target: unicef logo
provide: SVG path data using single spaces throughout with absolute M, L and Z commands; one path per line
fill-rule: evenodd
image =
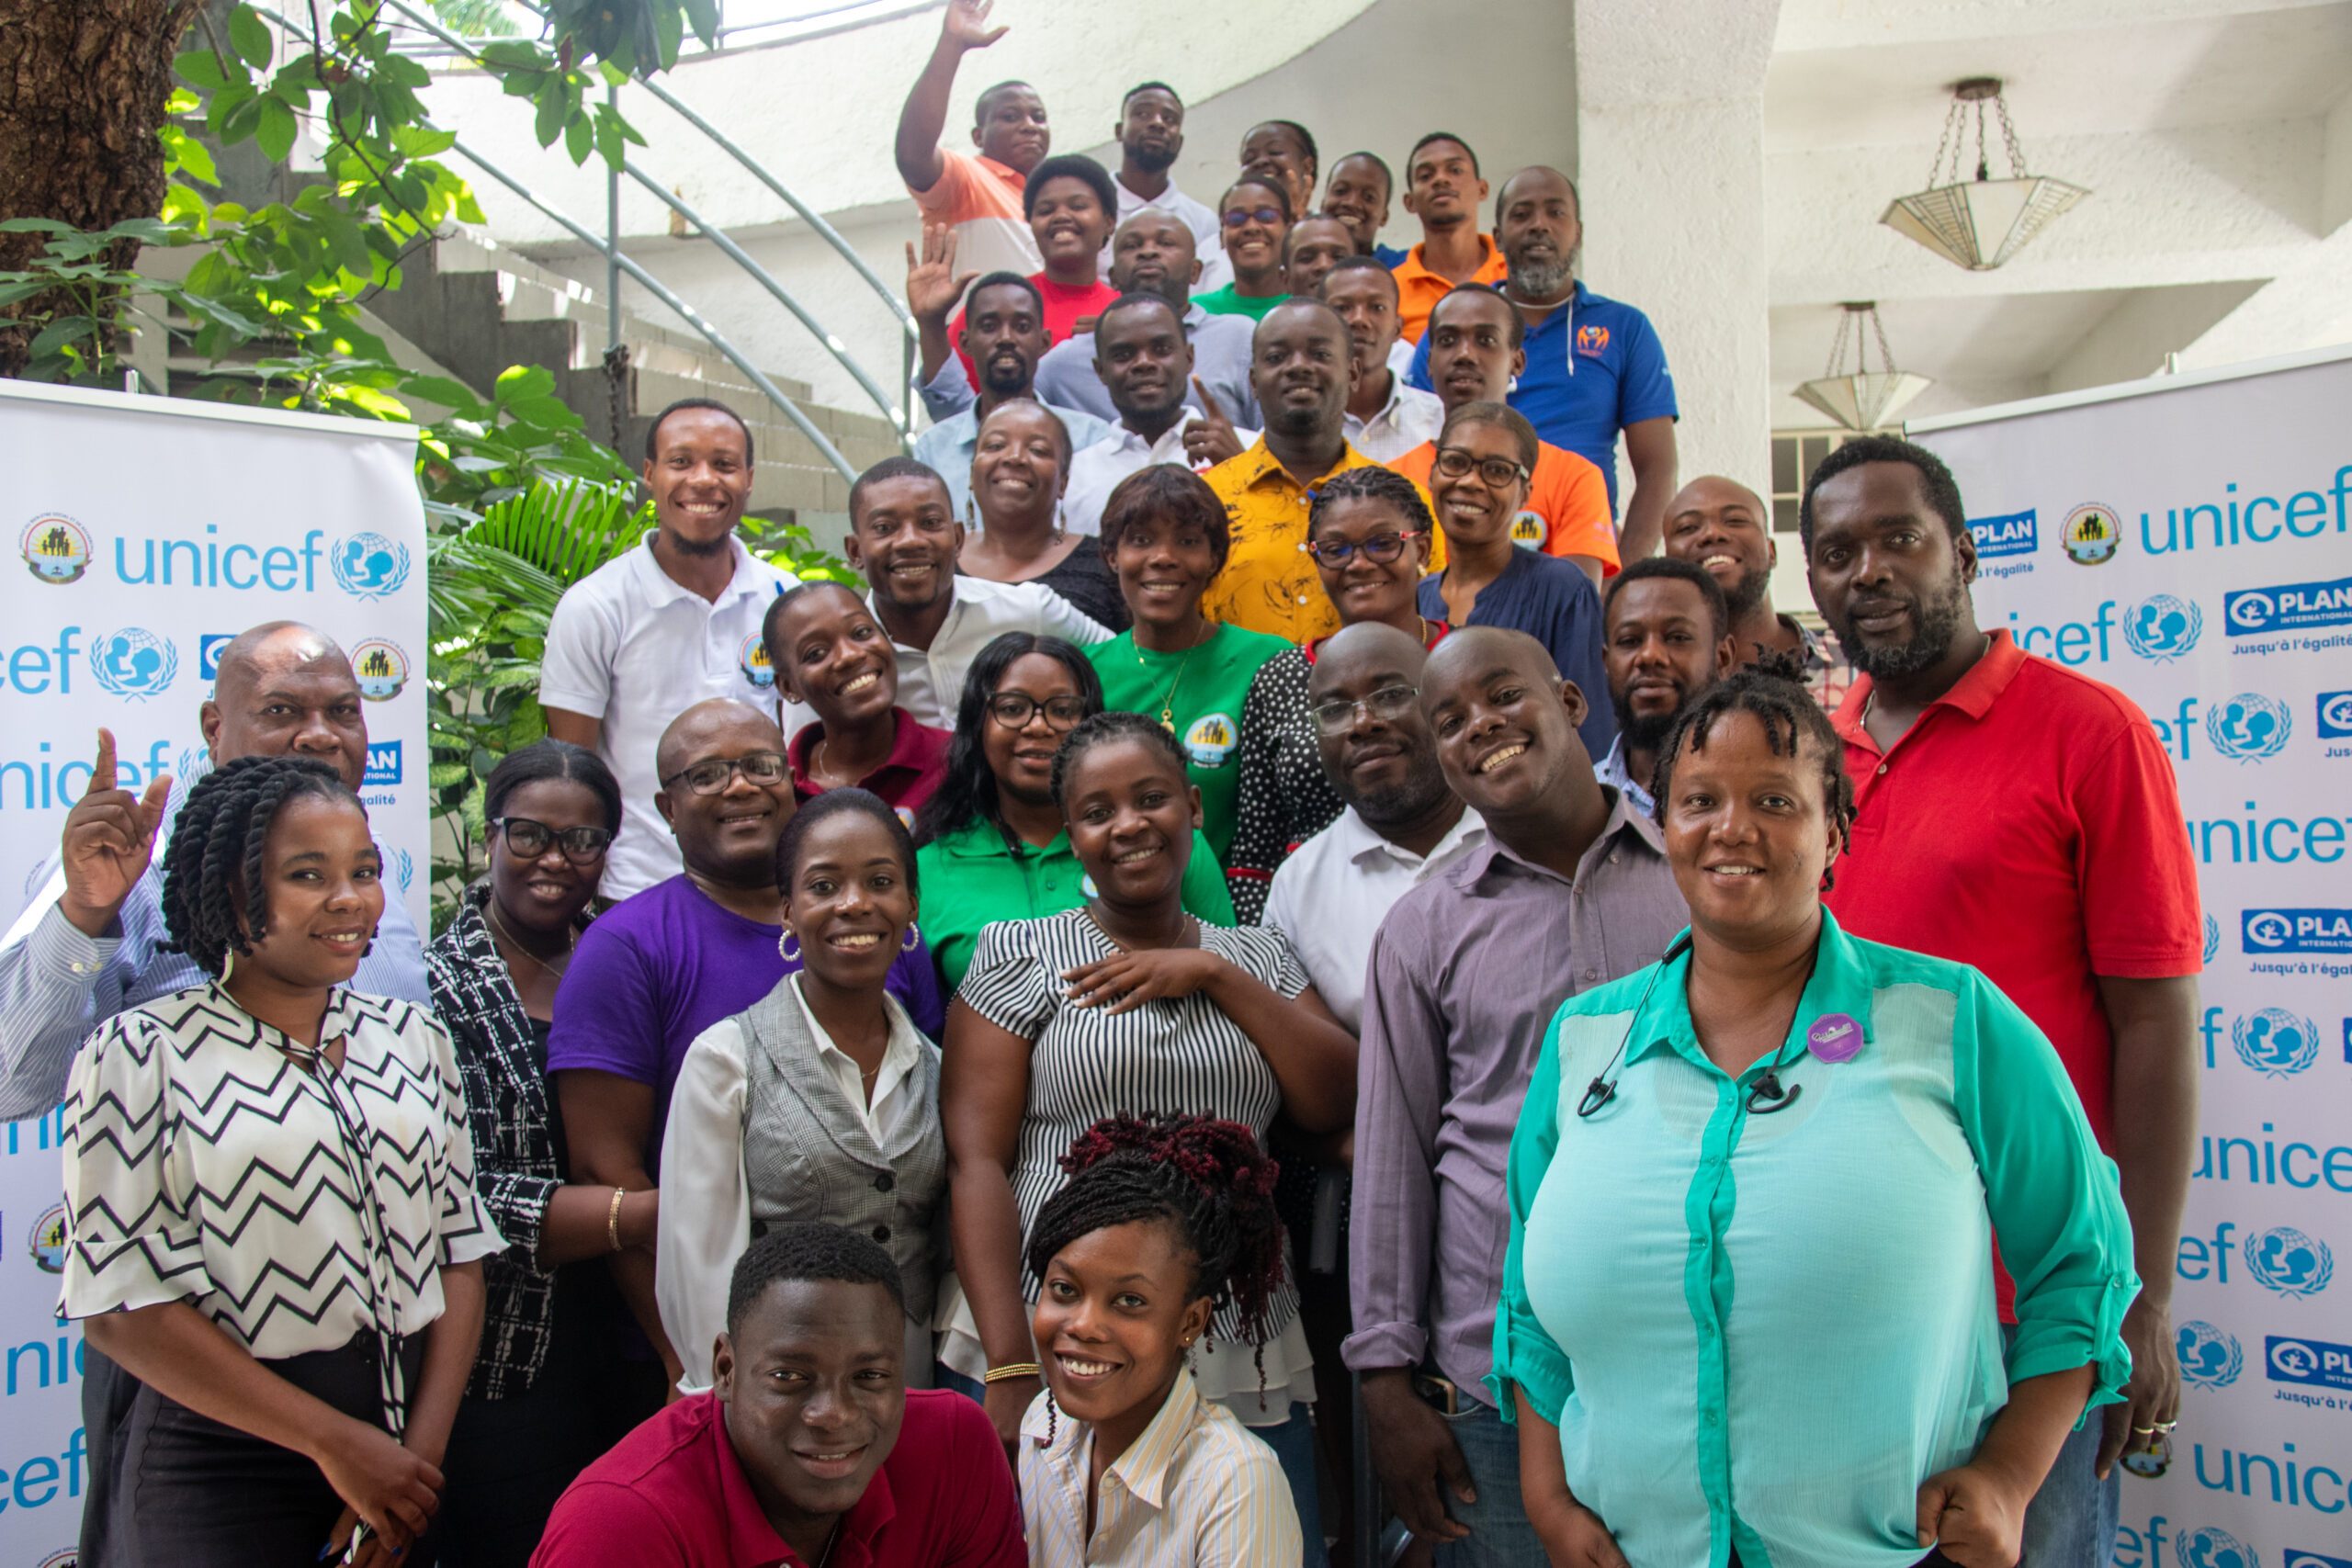
M 372 638 L 354 646 L 349 655 L 362 696 L 369 701 L 383 702 L 396 697 L 404 687 L 412 670 L 407 655 L 397 645 L 386 639 Z
M 398 592 L 406 583 L 410 571 L 410 555 L 406 547 L 377 533 L 363 532 L 340 540 L 331 562 L 335 581 L 346 592 L 362 600 L 379 600 Z
M 384 853 L 385 870 L 390 874 L 398 888 L 403 895 L 411 889 L 414 868 L 413 856 L 407 850 L 392 850 Z
M 141 700 L 160 694 L 169 688 L 177 672 L 178 658 L 172 642 L 141 627 L 125 627 L 100 638 L 90 647 L 89 660 L 94 676 L 101 687 L 115 696 Z
M 2318 1057 L 2319 1036 L 2311 1021 L 2278 1008 L 2268 1008 L 2233 1020 L 2230 1033 L 2234 1050 L 2247 1066 L 2267 1076 L 2281 1078 L 2307 1070 Z
M 2201 1321 L 2188 1321 L 2177 1327 L 2177 1352 L 2182 1382 L 2199 1388 L 2217 1389 L 2233 1383 L 2243 1371 L 2243 1352 L 2237 1338 L 2214 1325 Z
M 2218 954 L 2221 943 L 2221 931 L 2217 920 L 2210 913 L 2204 916 L 2204 931 L 2202 953 L 2202 962 L 2210 966 Z
M 2211 744 L 2221 754 L 2242 762 L 2258 761 L 2275 756 L 2284 749 L 2291 729 L 2290 711 L 2279 701 L 2258 693 L 2239 694 L 2209 710 L 2205 727 Z
M 2333 1277 L 2333 1253 L 2325 1244 L 2291 1226 L 2281 1225 L 2247 1238 L 2243 1249 L 2248 1269 L 2261 1285 L 2284 1297 L 2300 1299 L 2324 1292 Z
M 76 520 L 60 513 L 45 513 L 34 518 L 20 534 L 19 552 L 33 578 L 45 583 L 62 585 L 78 581 L 86 570 L 93 553 L 91 535 Z
M 2166 663 L 2194 649 L 2202 630 L 2201 610 L 2193 603 L 2170 594 L 2156 594 L 2140 603 L 2130 615 L 2122 630 L 2130 650 L 2144 659 Z
M 2260 1568 L 2255 1551 L 2227 1532 L 2216 1528 L 2183 1529 L 2177 1537 L 2177 1557 L 2184 1568 Z

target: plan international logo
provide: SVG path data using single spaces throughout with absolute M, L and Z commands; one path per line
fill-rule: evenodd
M 2224 600 L 2224 623 L 2230 637 L 2239 637 L 2352 625 L 2352 576 L 2337 579 L 2256 588 L 2226 593 Z
M 2289 908 L 2247 909 L 2242 912 L 2242 936 L 2248 953 L 2290 953 L 2352 954 L 2352 908 Z
M 2032 555 L 2038 547 L 2037 510 L 2030 508 L 2020 512 L 1968 520 L 1968 526 L 1980 560 Z

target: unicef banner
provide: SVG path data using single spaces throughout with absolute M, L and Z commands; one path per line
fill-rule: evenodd
M 1975 597 L 1983 625 L 2009 627 L 2025 648 L 2120 688 L 2146 712 L 2173 755 L 2206 904 L 2199 1138 L 2176 1270 L 2174 1310 L 2185 1392 L 2171 1472 L 2160 1481 L 2125 1476 L 2117 1568 L 2352 1568 L 2352 348 L 2284 361 L 1923 422 L 1911 434 L 1951 462 L 1969 502 L 1981 565 Z
M 403 897 L 423 930 L 429 881 L 423 513 L 413 478 L 413 428 L 0 380 L 0 537 L 15 553 L 0 599 L 0 926 L 35 916 L 36 873 L 56 849 L 64 817 L 91 777 L 98 726 L 117 735 L 119 783 L 136 792 L 157 772 L 185 781 L 205 753 L 198 720 L 220 649 L 241 630 L 270 619 L 303 620 L 337 639 L 351 656 L 363 692 L 369 741 L 364 795 L 387 861 L 388 892 Z M 62 1235 L 58 1116 L 0 1126 L 0 1563 L 70 1564 L 89 1466 L 79 1414 L 80 1333 L 55 1318 Z

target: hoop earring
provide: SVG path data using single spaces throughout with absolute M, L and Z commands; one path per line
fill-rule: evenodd
M 795 964 L 800 962 L 802 951 L 797 941 L 797 935 L 788 925 L 781 932 L 777 945 L 780 958 L 786 964 Z
M 919 948 L 923 939 L 916 923 L 910 920 L 902 937 L 901 945 L 901 953 L 911 953 Z
M 233 946 L 224 946 L 222 967 L 218 982 L 224 986 L 228 983 L 233 969 L 235 952 Z

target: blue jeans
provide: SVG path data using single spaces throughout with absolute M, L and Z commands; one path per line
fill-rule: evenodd
M 2120 1466 L 2113 1470 L 2103 1483 L 2096 1477 L 2095 1468 L 2106 1406 L 2092 1411 L 2081 1429 L 2071 1434 L 2029 1506 L 2024 1519 L 2022 1568 L 2105 1568 L 2117 1531 L 2120 1509 Z
M 1448 1516 L 1472 1531 L 1466 1539 L 1434 1548 L 1434 1568 L 1545 1568 L 1548 1558 L 1524 1512 L 1521 1500 L 1516 1428 L 1504 1424 L 1497 1410 L 1466 1400 L 1460 1414 L 1446 1419 L 1470 1472 L 1477 1501 L 1465 1506 L 1449 1493 L 1444 1496 Z

